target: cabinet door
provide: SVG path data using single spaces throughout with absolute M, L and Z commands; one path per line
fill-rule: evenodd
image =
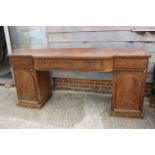
M 51 95 L 51 86 L 49 72 L 47 71 L 36 71 L 32 69 L 13 69 L 15 78 L 17 91 L 18 99 L 18 104 L 16 105 L 32 108 L 41 108 L 50 97 Z
M 37 101 L 37 95 L 35 81 L 34 72 L 30 70 L 22 69 L 14 69 L 14 76 L 15 78 L 17 91 L 18 97 L 19 100 L 32 101 Z
M 130 111 L 128 112 L 135 111 L 142 111 L 143 99 L 144 95 L 145 83 L 145 73 L 142 71 L 117 71 L 114 73 L 114 77 L 113 82 L 114 82 L 113 93 L 113 97 L 112 110 L 125 111 Z

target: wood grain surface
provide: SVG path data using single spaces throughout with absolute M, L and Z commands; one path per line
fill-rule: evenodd
M 132 57 L 130 56 L 139 57 L 150 57 L 150 55 L 146 50 L 140 49 L 118 48 L 114 49 L 106 48 L 79 48 L 73 49 L 69 48 L 67 49 L 34 49 L 17 52 L 9 55 L 9 57 L 13 57 L 28 56 L 35 58 L 40 58 L 38 57 L 47 58 L 52 58 L 57 59 L 55 58 L 74 59 L 80 59 L 84 58 L 89 59 L 93 59 L 97 58 L 100 59 L 106 58 L 121 57 Z
M 143 104 L 145 85 L 147 71 L 148 65 L 148 61 L 150 54 L 146 50 L 140 49 L 135 49 L 119 48 L 115 49 L 103 48 L 92 48 L 82 49 L 39 49 L 23 51 L 9 55 L 10 64 L 13 68 L 14 72 L 19 102 L 18 105 L 23 106 L 34 108 L 38 108 L 42 107 L 51 95 L 51 88 L 49 74 L 49 70 L 65 70 L 97 72 L 113 72 L 113 88 L 112 109 L 111 115 L 116 116 L 138 118 L 143 118 Z

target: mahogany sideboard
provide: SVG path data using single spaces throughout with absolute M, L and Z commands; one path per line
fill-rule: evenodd
M 120 49 L 88 48 L 84 49 L 80 48 L 78 49 L 40 49 L 28 50 L 15 53 L 8 55 L 10 64 L 13 69 L 14 77 L 16 84 L 18 99 L 18 103 L 17 105 L 26 107 L 35 108 L 41 108 L 51 96 L 51 86 L 50 71 L 55 70 L 65 70 L 80 71 L 103 72 L 113 72 L 113 83 L 112 98 L 111 115 L 114 116 L 130 117 L 135 118 L 143 118 L 143 104 L 145 84 L 148 64 L 148 60 L 150 56 L 148 52 L 142 49 Z

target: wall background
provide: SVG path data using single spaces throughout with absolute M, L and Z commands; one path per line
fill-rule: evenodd
M 135 26 L 137 27 L 131 26 L 49 26 L 51 27 L 47 27 L 47 31 L 48 43 L 50 48 L 105 48 L 143 48 L 149 51 L 152 56 L 149 61 L 148 71 L 147 82 L 152 82 L 153 65 L 155 62 L 155 26 Z M 53 73 L 53 77 L 69 78 L 90 79 L 111 80 L 112 78 L 112 73 L 102 73 L 80 72 L 72 72 L 70 71 L 66 72 L 60 71 L 54 71 Z
M 45 30 L 47 28 L 40 26 L 9 26 L 9 31 L 12 48 L 12 52 L 21 51 L 25 49 L 46 48 L 47 48 L 47 38 Z
M 147 80 L 148 83 L 152 81 L 153 66 L 155 62 L 155 26 L 51 26 L 47 27 L 43 26 L 9 26 L 9 30 L 13 52 L 19 51 L 24 49 L 35 48 L 143 48 L 149 51 L 152 56 L 149 61 Z M 55 71 L 52 73 L 54 78 L 67 78 L 82 79 L 105 80 L 112 80 L 112 73 L 104 73 L 82 72 L 60 71 Z

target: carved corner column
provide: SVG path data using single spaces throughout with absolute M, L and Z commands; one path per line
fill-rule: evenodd
M 115 58 L 114 62 L 114 66 L 113 85 L 113 90 L 112 107 L 112 111 L 111 115 L 114 116 L 128 117 L 135 118 L 143 118 L 143 104 L 145 87 L 146 73 L 148 63 L 148 59 L 146 58 Z

